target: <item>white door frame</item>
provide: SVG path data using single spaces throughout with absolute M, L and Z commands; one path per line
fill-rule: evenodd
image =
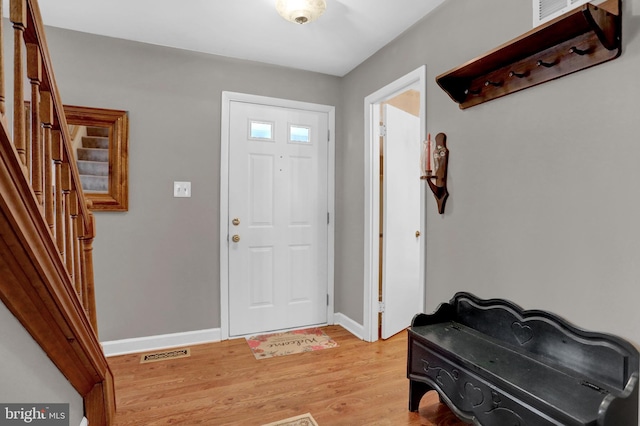
M 420 140 L 426 139 L 426 65 L 419 68 L 382 88 L 365 98 L 364 102 L 365 124 L 365 146 L 364 161 L 365 165 L 364 248 L 364 279 L 363 340 L 373 342 L 378 340 L 378 306 L 379 236 L 380 216 L 379 212 L 380 200 L 380 168 L 379 164 L 380 148 L 380 141 L 374 128 L 377 124 L 374 119 L 374 107 L 384 101 L 392 98 L 410 88 L 417 86 L 420 93 Z M 423 184 L 421 191 L 421 229 L 426 230 L 426 190 Z M 420 282 L 426 283 L 426 261 L 422 261 L 420 268 Z M 420 251 L 420 257 L 424 260 L 426 251 L 426 231 L 423 235 Z M 425 285 L 420 287 L 420 294 L 416 295 L 422 302 L 422 310 L 424 310 L 425 296 Z M 416 168 L 419 164 L 419 158 L 416 158 Z
M 230 105 L 233 101 L 327 113 L 329 129 L 327 159 L 327 189 L 328 195 L 327 206 L 330 219 L 328 224 L 327 267 L 327 289 L 329 296 L 327 311 L 327 324 L 333 324 L 334 308 L 334 255 L 335 205 L 335 107 L 331 106 L 248 94 L 222 91 L 220 182 L 220 238 L 219 242 L 220 252 L 220 289 L 221 339 L 226 341 L 229 337 L 229 276 L 228 253 L 228 232 L 229 214 L 228 210 L 229 194 L 229 147 Z

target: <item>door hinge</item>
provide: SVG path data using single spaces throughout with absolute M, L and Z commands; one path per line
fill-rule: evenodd
M 386 125 L 382 124 L 380 126 L 379 132 L 380 130 L 380 135 L 381 137 L 385 137 L 386 135 Z
M 327 306 L 329 306 L 330 302 L 330 298 L 328 293 L 326 297 Z
M 331 213 L 327 212 L 327 224 L 330 224 L 330 214 Z
M 330 142 L 330 130 L 328 130 L 327 133 L 327 142 Z
M 379 313 L 384 313 L 385 311 L 385 305 L 383 301 L 379 301 L 378 310 Z

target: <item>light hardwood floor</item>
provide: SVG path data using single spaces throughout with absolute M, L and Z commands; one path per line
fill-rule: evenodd
M 117 404 L 116 426 L 135 425 L 221 425 L 256 426 L 309 412 L 321 426 L 350 425 L 378 425 L 401 426 L 405 425 L 450 426 L 466 425 L 456 418 L 445 405 L 438 403 L 437 396 L 433 391 L 423 398 L 419 413 L 408 412 L 408 381 L 406 377 L 407 336 L 405 331 L 386 341 L 371 343 L 363 342 L 339 326 L 328 326 L 324 331 L 339 344 L 338 348 L 268 359 L 255 360 L 244 338 L 215 343 L 191 346 L 191 356 L 187 358 L 140 364 L 140 354 L 108 358 L 115 377 Z

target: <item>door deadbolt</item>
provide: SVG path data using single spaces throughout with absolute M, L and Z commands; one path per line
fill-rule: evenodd
M 234 218 L 232 221 L 232 223 L 234 226 L 238 226 L 240 224 L 240 220 L 238 218 Z
M 416 231 L 416 232 L 415 234 L 416 238 L 420 237 L 421 234 L 420 231 Z
M 232 240 L 235 244 L 236 243 L 240 241 L 240 236 L 236 234 L 237 235 L 233 235 Z

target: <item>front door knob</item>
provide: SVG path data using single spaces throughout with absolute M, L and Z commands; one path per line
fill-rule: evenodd
M 236 234 L 237 235 L 233 235 L 232 240 L 235 244 L 236 243 L 240 241 L 240 236 Z

